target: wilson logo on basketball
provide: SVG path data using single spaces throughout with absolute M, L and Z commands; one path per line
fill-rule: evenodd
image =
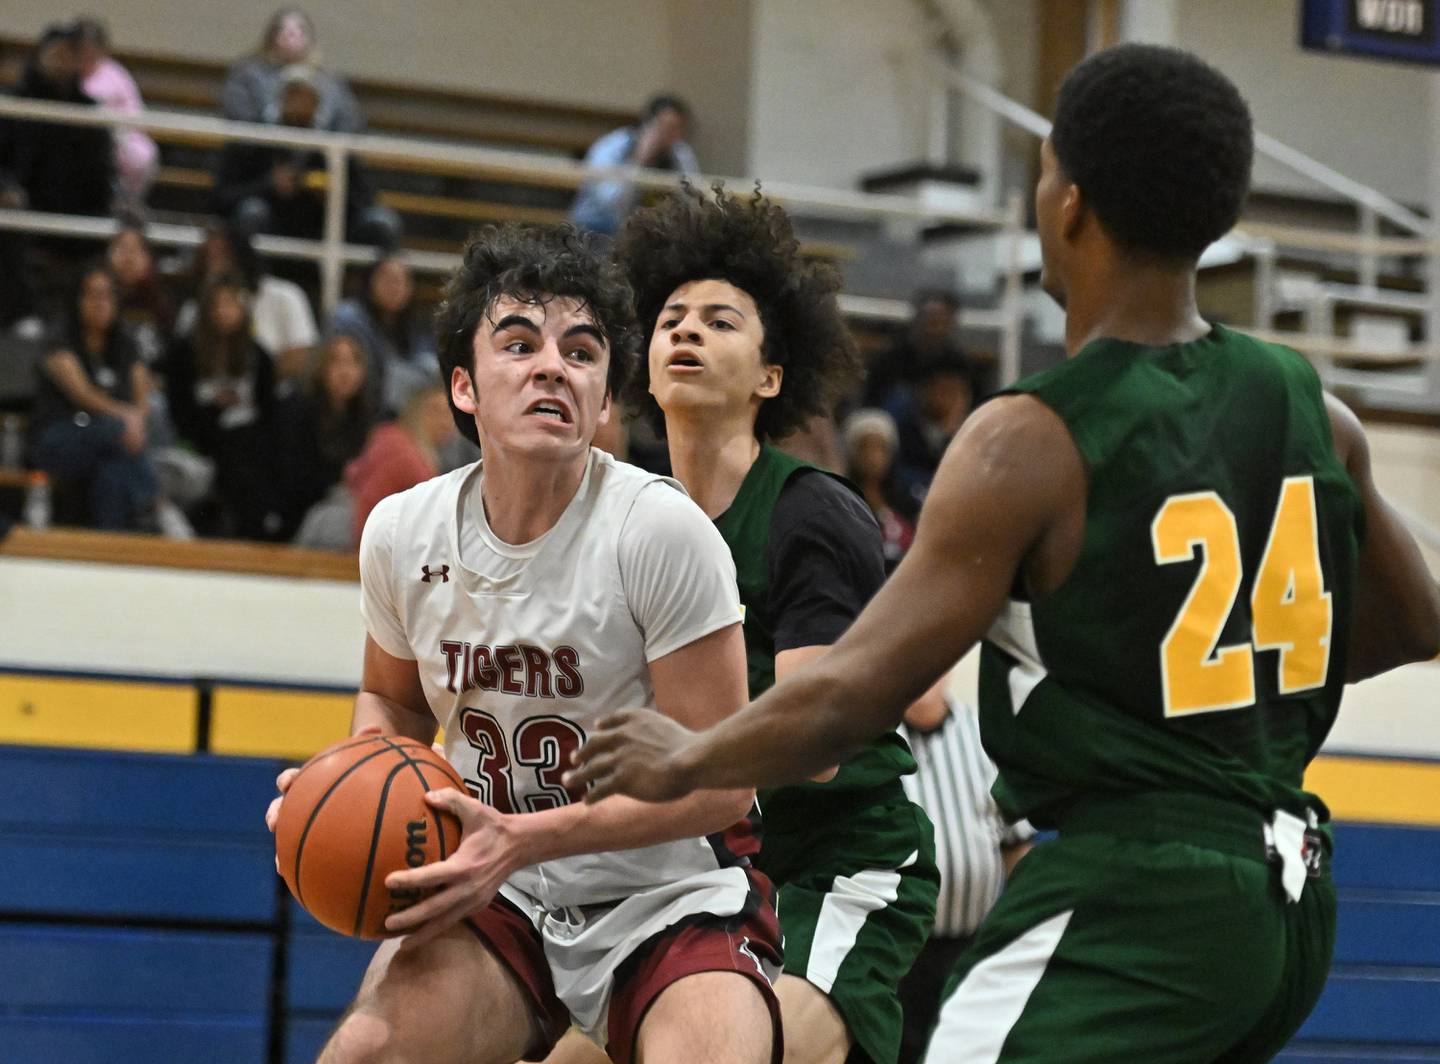
M 407 847 L 405 858 L 406 865 L 414 869 L 424 864 L 427 858 L 426 849 L 427 839 L 426 820 L 407 821 Z
M 448 583 L 449 566 L 446 564 L 440 566 L 437 571 L 432 571 L 431 567 L 427 565 L 422 566 L 422 573 L 421 582 L 427 583 L 431 583 L 433 577 L 438 577 L 442 583 Z

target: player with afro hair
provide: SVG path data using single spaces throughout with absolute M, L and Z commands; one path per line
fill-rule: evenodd
M 617 254 L 635 291 L 635 307 L 642 330 L 653 332 L 669 296 L 681 285 L 703 278 L 724 281 L 751 296 L 759 315 L 762 337 L 760 355 L 765 364 L 783 369 L 783 387 L 761 404 L 754 429 L 758 439 L 779 439 L 803 427 L 813 417 L 827 415 L 859 379 L 861 360 L 835 300 L 843 279 L 831 265 L 804 259 L 785 210 L 756 190 L 747 196 L 729 194 L 717 185 L 712 197 L 686 183 L 678 194 L 632 216 L 620 235 Z M 629 390 L 628 400 L 663 433 L 665 416 L 651 391 L 651 371 L 643 358 Z
M 805 261 L 784 210 L 757 190 L 745 196 L 688 188 L 632 216 L 618 238 L 617 253 L 633 287 L 648 352 L 632 381 L 628 397 L 656 420 L 667 440 L 673 472 L 719 529 L 734 558 L 742 601 L 750 693 L 754 697 L 834 644 L 885 578 L 881 533 L 866 503 L 852 485 L 780 450 L 771 443 L 824 414 L 858 378 L 858 355 L 836 303 L 842 278 L 832 266 Z M 786 968 L 774 985 L 782 1006 L 786 1064 L 837 1064 L 850 1059 L 895 1064 L 903 1016 L 894 988 L 919 954 L 933 923 L 938 887 L 931 825 L 904 793 L 900 778 L 916 766 L 905 744 L 893 731 L 807 783 L 761 794 L 765 837 L 757 864 L 779 891 Z M 858 929 L 853 938 L 839 942 L 829 930 L 837 920 Z

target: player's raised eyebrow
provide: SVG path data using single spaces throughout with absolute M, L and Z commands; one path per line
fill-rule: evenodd
M 496 322 L 491 335 L 493 336 L 508 328 L 521 327 L 537 333 L 541 331 L 540 326 L 527 317 L 521 314 L 512 313 L 504 316 Z
M 732 305 L 720 303 L 705 304 L 701 309 L 707 311 L 727 311 L 735 314 L 741 318 L 745 318 L 744 312 Z M 689 309 L 687 303 L 677 302 L 666 305 L 665 310 L 683 312 Z
M 572 326 L 563 333 L 562 339 L 567 339 L 579 335 L 590 335 L 602 348 L 608 345 L 606 337 L 597 326 L 589 323 L 581 323 Z

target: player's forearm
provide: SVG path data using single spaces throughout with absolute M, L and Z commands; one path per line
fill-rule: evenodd
M 351 734 L 357 734 L 367 728 L 378 728 L 380 734 L 405 736 L 427 744 L 434 742 L 437 726 L 434 716 L 427 712 L 422 714 L 399 703 L 373 692 L 363 690 L 358 693 L 352 718 Z
M 611 797 L 592 805 L 577 803 L 550 810 L 513 816 L 511 826 L 516 836 L 519 868 L 578 854 L 630 849 L 712 834 L 727 829 L 745 816 L 754 801 L 754 791 L 747 789 L 696 792 L 680 800 L 662 804 L 648 803 L 621 796 Z
M 894 723 L 880 718 L 862 690 L 834 668 L 833 653 L 772 688 L 744 710 L 699 735 L 682 757 L 694 788 L 722 788 L 749 785 L 765 788 L 803 781 L 847 760 Z

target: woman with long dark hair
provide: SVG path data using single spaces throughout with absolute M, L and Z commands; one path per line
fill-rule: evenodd
M 146 455 L 146 404 L 150 379 L 129 336 L 119 321 L 117 281 L 106 265 L 98 262 L 83 271 L 78 290 L 42 361 L 32 416 L 33 465 L 51 475 L 63 492 L 72 487 L 88 492 L 88 523 L 100 529 L 136 529 L 152 522 L 158 494 L 155 473 Z
M 280 494 L 279 511 L 283 520 L 281 538 L 292 539 L 307 511 L 339 483 L 346 464 L 359 455 L 377 417 L 368 386 L 368 364 L 363 349 L 354 337 L 337 333 L 323 346 L 305 390 L 286 397 L 277 404 L 273 435 L 275 443 L 275 484 Z
M 371 369 L 369 389 L 377 408 L 390 413 L 398 412 L 414 389 L 434 380 L 439 369 L 433 333 L 427 320 L 415 310 L 413 282 L 408 264 L 396 252 L 381 256 L 364 273 L 359 295 L 342 303 L 333 313 L 326 332 L 352 335 L 361 345 Z
M 312 307 L 302 288 L 294 282 L 270 274 L 247 236 L 230 226 L 214 223 L 208 229 L 202 242 L 196 249 L 189 275 L 189 299 L 180 311 L 175 330 L 177 335 L 186 336 L 193 330 L 198 316 L 198 296 L 208 283 L 225 274 L 238 273 L 243 279 L 251 297 L 250 318 L 254 337 L 273 358 L 279 378 L 293 379 L 305 376 L 319 334 Z
M 274 405 L 274 371 L 269 354 L 252 338 L 249 313 L 250 294 L 243 277 L 234 273 L 219 276 L 201 291 L 198 319 L 191 336 L 176 342 L 167 365 L 167 388 L 172 418 L 181 437 L 216 463 L 216 489 L 222 508 L 210 531 L 253 538 L 273 538 L 281 532 L 270 474 L 270 442 L 268 432 Z
M 148 366 L 153 366 L 162 359 L 170 343 L 175 321 L 175 304 L 158 272 L 154 251 L 145 234 L 142 223 L 123 219 L 120 228 L 107 245 L 106 260 L 118 283 L 119 314 L 135 341 L 142 361 Z

